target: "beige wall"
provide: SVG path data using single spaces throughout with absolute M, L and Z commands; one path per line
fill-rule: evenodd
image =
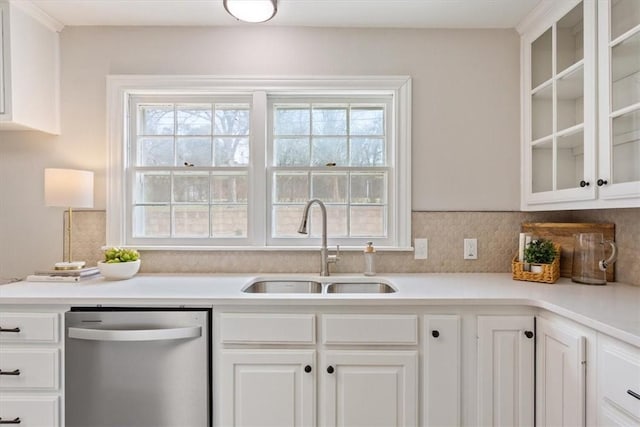
M 512 259 L 516 251 L 519 231 L 523 222 L 610 222 L 616 225 L 615 239 L 619 249 L 618 261 L 614 264 L 616 281 L 640 286 L 640 208 L 590 211 L 520 212 L 414 212 L 412 216 L 412 237 L 429 239 L 429 256 L 427 260 L 415 260 L 412 252 L 378 252 L 376 261 L 378 273 L 510 272 Z M 319 271 L 319 250 L 275 252 L 246 251 L 241 253 L 232 251 L 147 251 L 142 253 L 142 271 L 148 273 L 313 273 Z M 76 232 L 73 244 L 76 253 L 93 265 L 103 257 L 99 247 L 105 243 L 105 212 L 101 211 L 80 212 L 75 215 Z M 342 252 L 342 259 L 338 264 L 330 266 L 333 272 L 350 273 L 361 273 L 363 268 L 363 256 L 360 251 Z M 462 243 L 464 238 L 478 238 L 479 255 L 477 260 L 463 260 Z
M 44 167 L 65 167 L 89 169 L 96 171 L 96 209 L 105 209 L 106 132 L 105 76 L 111 74 L 313 75 L 410 75 L 413 79 L 413 210 L 513 211 L 519 209 L 519 39 L 515 30 L 402 30 L 290 28 L 241 26 L 225 28 L 168 28 L 68 27 L 61 33 L 61 53 L 62 135 L 56 137 L 33 132 L 0 132 L 0 277 L 22 276 L 62 258 L 62 234 L 61 209 L 43 207 L 42 179 Z

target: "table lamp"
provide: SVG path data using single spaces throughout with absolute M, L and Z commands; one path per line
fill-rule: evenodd
M 67 260 L 63 262 L 59 262 L 55 264 L 54 268 L 58 270 L 80 269 L 84 267 L 85 261 L 73 261 L 72 250 L 72 208 L 93 208 L 93 183 L 94 173 L 90 171 L 67 169 L 45 168 L 44 173 L 45 201 L 46 206 L 53 207 L 63 207 L 68 209 L 68 222 L 67 233 L 68 245 Z

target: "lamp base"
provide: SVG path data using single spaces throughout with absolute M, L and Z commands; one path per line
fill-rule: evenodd
M 76 270 L 81 269 L 85 266 L 86 262 L 82 261 L 75 261 L 71 262 L 58 262 L 54 264 L 54 269 L 57 270 Z

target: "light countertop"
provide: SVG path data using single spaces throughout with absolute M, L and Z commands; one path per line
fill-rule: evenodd
M 462 274 L 387 274 L 369 278 L 356 274 L 321 277 L 314 274 L 260 274 L 162 275 L 142 274 L 125 281 L 109 281 L 99 278 L 78 283 L 62 282 L 20 282 L 0 286 L 0 304 L 121 305 L 305 305 L 378 305 L 469 306 L 511 305 L 536 307 L 548 310 L 640 347 L 640 287 L 611 283 L 605 286 L 590 286 L 577 284 L 563 278 L 554 284 L 513 281 L 510 274 L 498 273 L 466 273 Z M 303 278 L 325 282 L 345 279 L 363 281 L 380 280 L 391 284 L 398 290 L 395 294 L 248 294 L 241 291 L 251 282 L 259 278 Z

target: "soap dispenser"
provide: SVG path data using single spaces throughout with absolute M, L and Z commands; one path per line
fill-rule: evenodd
M 375 249 L 372 242 L 367 242 L 367 245 L 364 250 L 364 276 L 375 276 Z

